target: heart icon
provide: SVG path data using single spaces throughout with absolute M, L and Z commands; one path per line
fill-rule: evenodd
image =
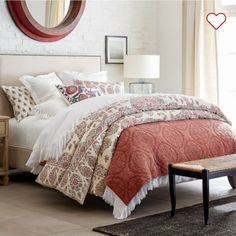
M 213 13 L 209 13 L 206 18 L 206 19 L 211 26 L 216 30 L 219 28 L 225 23 L 226 19 L 226 15 L 223 13 L 219 13 L 217 14 Z

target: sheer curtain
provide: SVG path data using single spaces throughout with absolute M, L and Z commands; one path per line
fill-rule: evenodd
M 51 28 L 49 27 L 54 27 L 58 25 L 64 18 L 65 8 L 65 1 L 63 0 L 47 0 L 46 3 L 46 9 L 45 22 L 45 26 Z
M 183 77 L 184 93 L 190 95 L 198 96 L 203 98 L 218 105 L 218 83 L 217 60 L 217 49 L 216 32 L 206 21 L 206 17 L 208 13 L 215 12 L 215 7 L 214 0 L 183 0 Z

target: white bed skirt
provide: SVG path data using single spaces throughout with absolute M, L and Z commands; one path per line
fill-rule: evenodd
M 144 185 L 136 195 L 130 202 L 128 205 L 124 204 L 122 200 L 108 187 L 106 187 L 103 197 L 104 201 L 112 206 L 113 206 L 113 216 L 117 219 L 124 219 L 128 217 L 135 208 L 137 205 L 141 203 L 141 200 L 145 198 L 149 190 L 153 190 L 155 188 L 164 186 L 168 186 L 168 176 L 162 176 L 162 177 L 154 179 L 148 183 Z M 176 176 L 176 183 L 191 181 L 196 179 L 180 176 Z

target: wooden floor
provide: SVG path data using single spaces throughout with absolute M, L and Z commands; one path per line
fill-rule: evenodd
M 92 227 L 122 222 L 113 218 L 112 213 L 112 208 L 105 203 L 102 199 L 93 197 L 88 198 L 84 206 L 82 206 L 58 192 L 50 189 L 44 188 L 34 182 L 34 179 L 30 176 L 18 176 L 10 179 L 10 186 L 0 186 L 0 236 L 24 236 L 39 236 L 50 235 L 61 236 L 63 235 L 68 236 L 79 235 L 84 236 L 91 235 L 101 235 L 92 231 Z M 129 219 L 131 219 L 160 212 L 166 211 L 170 209 L 169 196 L 168 188 L 160 188 L 150 192 L 146 199 L 142 201 L 142 204 L 138 206 Z M 201 180 L 177 185 L 177 208 L 192 205 L 201 202 L 202 198 L 201 187 Z M 226 178 L 219 178 L 210 181 L 210 198 L 213 199 L 224 197 L 231 195 L 236 195 L 236 190 L 232 190 Z

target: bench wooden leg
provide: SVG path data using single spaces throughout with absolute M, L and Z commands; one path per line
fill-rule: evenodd
M 209 171 L 205 169 L 202 171 L 203 175 L 202 183 L 203 189 L 203 199 L 204 215 L 204 220 L 206 226 L 208 224 L 209 208 Z
M 3 179 L 3 185 L 7 186 L 9 183 L 9 177 L 8 176 L 4 176 Z
M 236 176 L 228 176 L 228 179 L 229 183 L 234 190 L 236 187 Z
M 171 217 L 173 217 L 175 213 L 176 203 L 176 195 L 175 180 L 175 176 L 172 171 L 172 166 L 173 165 L 169 164 L 169 189 L 170 193 L 171 205 Z

